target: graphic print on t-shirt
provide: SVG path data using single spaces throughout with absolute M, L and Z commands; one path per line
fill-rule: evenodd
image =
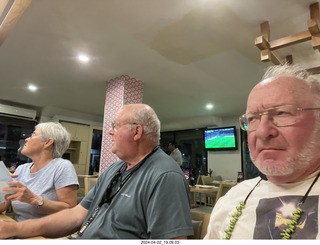
M 254 230 L 254 239 L 282 239 L 280 234 L 283 230 L 288 228 L 287 224 L 291 221 L 292 217 L 292 212 L 297 208 L 297 204 L 302 200 L 302 196 L 284 196 L 273 198 L 261 199 L 256 210 L 256 224 Z M 291 236 L 292 239 L 315 239 L 318 233 L 318 208 L 319 196 L 308 196 L 301 208 L 303 212 L 297 225 L 295 231 Z

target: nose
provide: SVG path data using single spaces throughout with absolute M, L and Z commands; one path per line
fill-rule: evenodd
M 114 133 L 114 129 L 110 128 L 108 132 L 109 135 L 113 135 Z
M 276 136 L 278 131 L 277 132 L 277 128 L 270 119 L 268 115 L 269 114 L 261 114 L 260 121 L 258 126 L 255 132 L 255 133 L 257 137 L 266 138 L 272 136 Z

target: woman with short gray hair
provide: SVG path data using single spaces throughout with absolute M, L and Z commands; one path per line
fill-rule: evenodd
M 0 212 L 6 210 L 11 204 L 17 217 L 17 221 L 29 219 L 39 218 L 66 208 L 74 207 L 77 203 L 77 190 L 79 186 L 78 179 L 74 167 L 70 161 L 61 158 L 69 146 L 71 139 L 71 135 L 60 123 L 51 122 L 47 122 L 36 125 L 35 129 L 31 136 L 25 139 L 25 144 L 21 151 L 22 154 L 32 159 L 32 163 L 26 163 L 18 167 L 13 175 L 14 181 L 8 183 L 14 187 L 6 188 L 10 191 L 15 192 L 6 196 L 6 202 L 0 204 Z

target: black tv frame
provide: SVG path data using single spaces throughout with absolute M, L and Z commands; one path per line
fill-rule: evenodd
M 204 142 L 204 146 L 206 151 L 233 151 L 238 150 L 238 141 L 237 128 L 234 126 L 225 126 L 223 127 L 205 128 L 203 131 L 204 137 L 204 141 L 206 140 L 206 131 L 211 130 L 231 129 L 233 129 L 234 133 L 235 142 L 235 146 L 233 147 L 229 147 L 211 148 L 206 148 L 206 146 L 205 142 Z

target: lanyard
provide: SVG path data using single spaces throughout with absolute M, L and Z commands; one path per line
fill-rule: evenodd
M 159 146 L 156 146 L 145 158 L 138 163 L 136 168 L 131 172 L 122 180 L 120 185 L 113 195 L 109 197 L 108 196 L 108 191 L 110 191 L 113 183 L 117 177 L 121 177 L 121 176 L 127 165 L 125 162 L 119 169 L 116 174 L 112 179 L 105 192 L 99 204 L 96 208 L 93 213 L 88 220 L 80 230 L 79 231 L 77 235 L 82 236 L 84 232 L 87 228 L 97 216 L 100 208 L 104 203 L 111 202 L 114 196 L 118 194 L 118 193 L 133 174 L 133 173 L 137 171 L 153 153 L 157 150 L 158 150 Z

